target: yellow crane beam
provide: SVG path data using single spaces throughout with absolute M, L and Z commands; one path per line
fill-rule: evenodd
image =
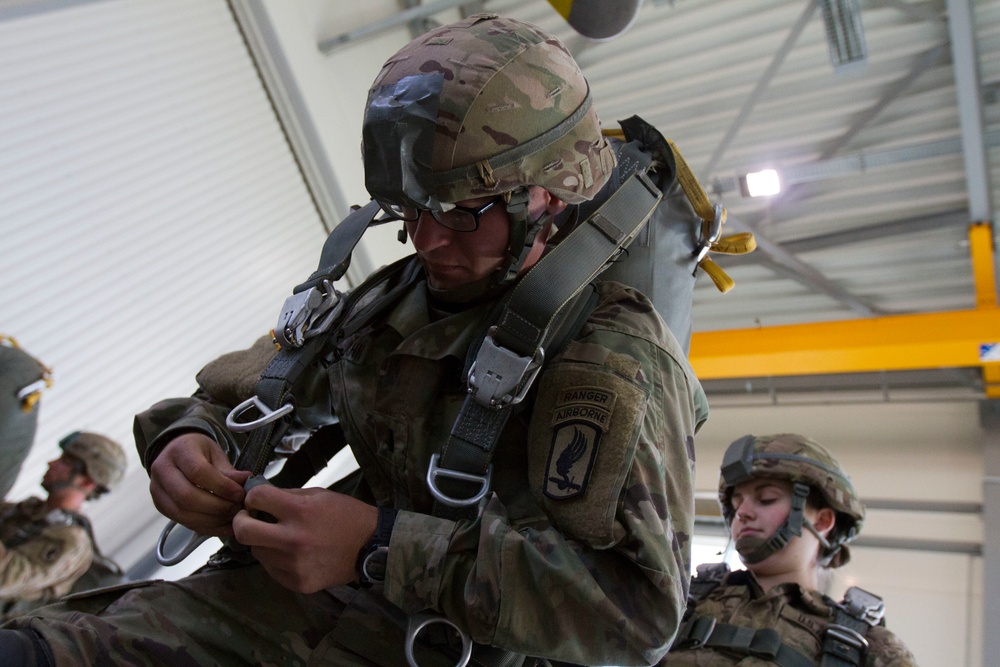
M 893 316 L 853 320 L 695 333 L 691 340 L 690 361 L 698 377 L 704 380 L 730 378 L 828 374 L 958 367 L 982 367 L 987 397 L 1000 399 L 1000 319 L 994 270 L 992 225 L 974 223 L 970 228 L 970 251 L 977 294 L 977 309 Z

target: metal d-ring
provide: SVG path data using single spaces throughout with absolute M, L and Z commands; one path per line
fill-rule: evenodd
M 249 432 L 278 419 L 292 411 L 295 406 L 290 402 L 286 403 L 274 411 L 255 395 L 236 406 L 226 417 L 226 425 L 232 431 L 238 433 Z M 259 419 L 247 422 L 238 422 L 237 418 L 250 407 L 255 407 L 262 415 Z

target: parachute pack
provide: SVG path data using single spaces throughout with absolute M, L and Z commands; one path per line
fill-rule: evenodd
M 52 385 L 51 370 L 23 349 L 12 336 L 0 335 L 0 499 L 5 498 L 15 481 L 23 463 L 34 441 L 42 391 Z

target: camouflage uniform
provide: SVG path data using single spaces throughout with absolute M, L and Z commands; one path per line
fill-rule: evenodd
M 719 576 L 712 565 L 705 570 L 708 581 L 703 583 L 701 568 L 692 586 L 693 593 L 677 643 L 660 664 L 705 667 L 741 666 L 748 667 L 788 663 L 734 650 L 733 645 L 766 647 L 765 634 L 750 634 L 749 630 L 770 630 L 776 632 L 783 648 L 799 653 L 795 666 L 810 661 L 819 664 L 824 635 L 829 624 L 842 623 L 830 598 L 790 581 L 764 591 L 751 569 L 785 547 L 792 537 L 802 535 L 804 529 L 816 529 L 802 513 L 810 491 L 817 492 L 823 504 L 835 512 L 836 522 L 819 541 L 817 561 L 821 567 L 838 568 L 850 560 L 848 544 L 860 533 L 866 511 L 847 473 L 826 448 L 808 437 L 792 433 L 759 436 L 747 435 L 733 442 L 724 455 L 717 494 L 724 519 L 731 527 L 737 512 L 731 502 L 735 487 L 754 478 L 785 480 L 792 484 L 792 507 L 782 526 L 767 540 L 737 538 L 734 545 L 749 569 L 728 573 L 712 588 Z M 913 667 L 916 660 L 900 640 L 882 625 L 866 627 L 864 638 L 869 643 L 863 667 Z M 736 633 L 725 625 L 746 630 L 739 643 L 735 641 Z
M 313 430 L 338 414 L 376 502 L 400 508 L 390 545 L 385 589 L 338 588 L 303 596 L 278 587 L 260 569 L 210 570 L 176 583 L 143 584 L 126 593 L 98 593 L 73 599 L 30 624 L 51 644 L 59 666 L 107 660 L 114 664 L 320 664 L 401 665 L 406 615 L 426 610 L 442 613 L 471 634 L 475 642 L 530 655 L 586 664 L 653 664 L 662 657 L 675 633 L 687 590 L 693 511 L 693 435 L 707 416 L 706 398 L 676 342 L 643 296 L 615 282 L 600 285 L 600 302 L 574 341 L 544 366 L 531 407 L 509 419 L 495 456 L 493 489 L 478 519 L 454 521 L 431 517 L 432 500 L 424 480 L 430 458 L 446 437 L 465 394 L 462 370 L 469 347 L 494 304 L 488 303 L 436 319 L 431 314 L 424 282 L 417 283 L 391 311 L 351 337 L 329 345 L 296 409 L 301 428 Z M 137 440 L 147 467 L 160 448 L 178 432 L 194 429 L 213 435 L 235 457 L 240 442 L 224 426 L 225 407 L 194 398 L 164 401 L 136 418 Z M 569 423 L 600 435 L 582 494 L 564 499 L 543 493 L 555 471 L 549 455 Z M 209 399 L 210 372 L 201 374 L 201 398 Z M 420 664 L 455 664 L 431 652 Z M 73 610 L 104 611 L 100 616 L 75 617 Z
M 804 589 L 796 583 L 781 584 L 765 593 L 749 571 L 741 570 L 727 574 L 721 585 L 700 601 L 694 609 L 695 614 L 714 618 L 717 622 L 756 629 L 770 628 L 777 631 L 785 645 L 818 662 L 823 628 L 833 620 L 832 601 L 816 591 Z M 726 667 L 738 664 L 742 667 L 772 667 L 775 663 L 758 657 L 729 653 L 705 647 L 697 649 L 671 651 L 659 664 L 674 667 Z M 876 626 L 869 629 L 865 637 L 869 644 L 864 667 L 915 667 L 915 658 L 901 641 L 885 627 Z
M 76 580 L 86 572 L 93 559 L 92 543 L 86 530 L 75 522 L 69 512 L 58 510 L 46 511 L 44 500 L 34 497 L 18 503 L 0 503 L 0 569 L 0 611 L 4 611 L 14 602 L 20 600 L 53 600 L 69 592 Z

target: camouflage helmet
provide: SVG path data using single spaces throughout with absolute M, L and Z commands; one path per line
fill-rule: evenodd
M 753 478 L 765 477 L 789 480 L 793 485 L 793 492 L 800 496 L 798 509 L 799 517 L 791 516 L 779 533 L 787 527 L 785 542 L 790 534 L 801 534 L 802 525 L 801 510 L 809 489 L 814 489 L 837 514 L 836 525 L 827 538 L 828 544 L 823 546 L 824 561 L 831 567 L 837 567 L 847 562 L 849 553 L 845 545 L 859 534 L 863 525 L 865 510 L 847 473 L 830 452 L 814 440 L 798 434 L 777 434 L 764 436 L 747 435 L 732 443 L 724 456 L 719 483 L 718 495 L 722 513 L 729 525 L 734 517 L 731 501 L 734 486 Z M 806 527 L 813 531 L 812 525 L 805 521 Z M 793 500 L 793 516 L 797 511 Z
M 123 479 L 127 467 L 125 451 L 118 443 L 104 436 L 94 433 L 77 431 L 66 436 L 59 443 L 60 449 L 84 462 L 87 475 L 99 485 L 102 491 L 112 491 Z
M 607 180 L 615 164 L 614 152 L 602 134 L 586 78 L 566 48 L 554 37 L 528 23 L 484 12 L 430 31 L 406 45 L 386 62 L 370 89 L 364 122 L 363 140 L 366 186 L 374 198 L 408 206 L 439 209 L 445 203 L 504 193 L 529 185 L 541 186 L 572 205 L 593 198 Z

